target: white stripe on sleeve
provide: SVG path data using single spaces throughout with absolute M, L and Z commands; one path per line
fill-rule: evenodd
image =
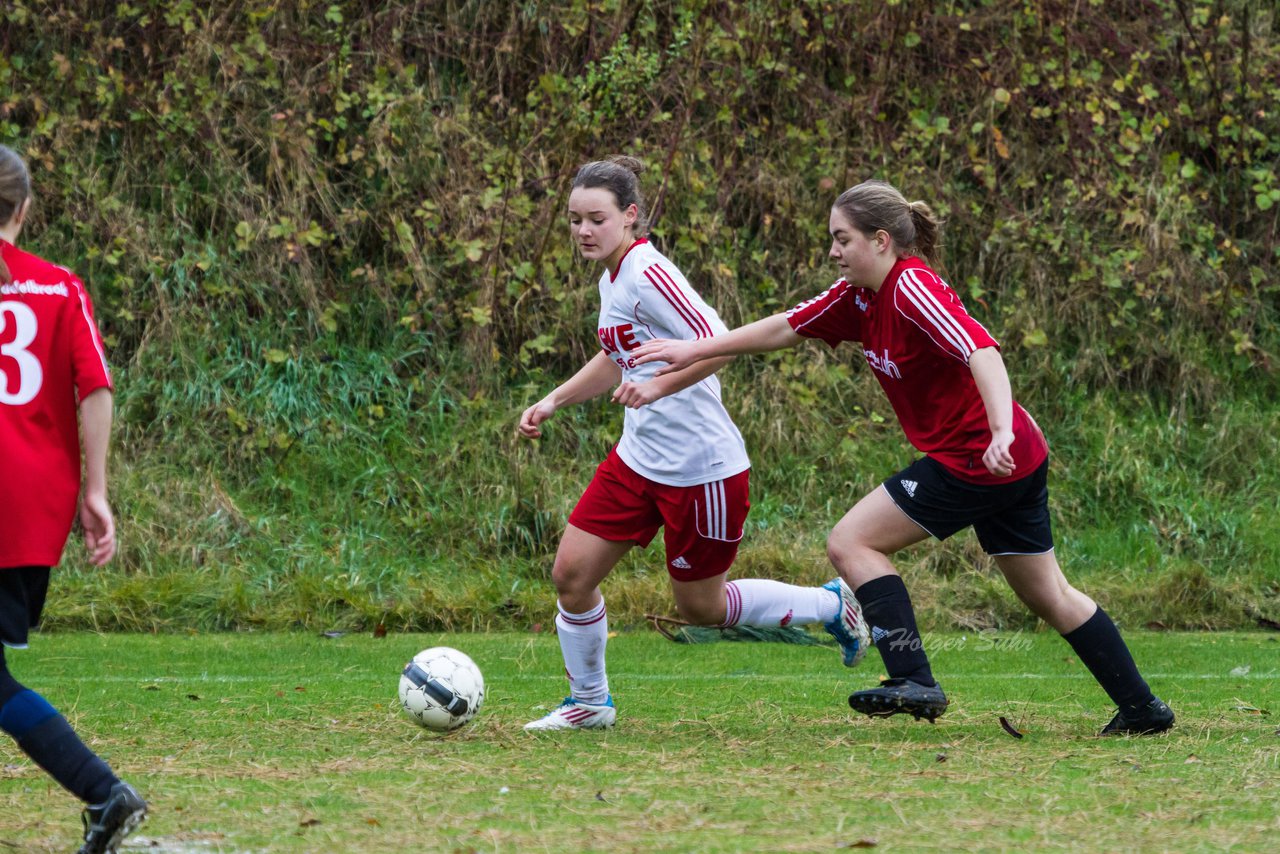
M 916 271 L 908 268 L 899 280 L 899 289 L 910 302 L 942 337 L 950 343 L 964 360 L 977 349 L 976 344 L 963 326 L 941 303 L 937 298 L 916 276 Z
M 846 296 L 850 293 L 850 289 L 843 279 L 818 295 L 797 305 L 785 313 L 788 318 L 802 311 L 811 305 L 827 298 L 828 294 L 840 285 L 845 284 L 845 289 L 835 296 L 821 311 L 794 327 L 796 332 L 822 317 L 825 313 L 833 308 Z
M 659 264 L 655 264 L 645 270 L 644 274 L 659 292 L 671 304 L 690 327 L 698 338 L 713 337 L 713 332 L 709 323 L 689 300 L 672 277 Z
M 104 348 L 97 327 L 89 313 L 87 296 L 80 282 L 74 277 L 69 277 L 69 281 L 77 288 L 80 298 L 81 313 L 85 321 L 88 333 L 100 359 L 104 374 L 107 380 L 111 382 L 111 373 L 107 361 Z

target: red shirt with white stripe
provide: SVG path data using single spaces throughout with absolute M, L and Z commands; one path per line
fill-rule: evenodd
M 723 479 L 749 469 L 750 463 L 742 437 L 723 405 L 719 380 L 713 375 L 685 389 L 641 408 L 625 410 L 623 434 L 616 452 L 630 468 L 652 481 L 672 486 L 691 486 Z M 624 255 L 614 276 L 606 269 L 599 281 L 601 304 L 597 333 L 603 350 L 621 368 L 623 382 L 641 382 L 651 379 L 662 364 L 653 362 L 637 366 L 631 352 L 653 338 L 692 339 L 711 337 L 727 330 L 717 313 L 693 290 L 677 267 L 644 238 L 637 240 Z
M 93 315 L 91 300 L 76 275 L 0 240 L 0 254 L 11 273 L 11 282 L 0 282 L 0 568 L 23 566 L 53 566 L 59 562 L 75 516 L 80 489 L 81 467 L 78 401 L 96 389 L 112 386 L 103 346 Z
M 860 341 L 867 361 L 884 390 L 911 444 L 963 480 L 978 483 L 1005 483 L 1011 480 L 991 474 L 981 460 L 992 439 L 986 411 L 968 362 L 975 350 L 1000 346 L 985 328 L 968 314 L 956 292 L 917 257 L 899 258 L 878 292 L 840 280 L 824 293 L 791 309 L 786 316 L 795 333 L 824 340 L 833 348 L 842 341 Z M 1032 417 L 1014 400 L 1013 405 L 1014 441 L 1010 450 L 1016 464 L 1014 479 L 1032 474 L 1047 457 L 1047 443 Z

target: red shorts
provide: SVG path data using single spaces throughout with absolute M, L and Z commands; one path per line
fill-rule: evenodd
M 716 576 L 728 570 L 736 556 L 749 508 L 749 469 L 726 479 L 687 487 L 663 485 L 643 477 L 628 467 L 613 449 L 601 464 L 569 518 L 569 523 L 582 530 L 610 541 L 634 541 L 642 547 L 648 546 L 659 528 L 665 526 L 664 541 L 668 573 L 677 581 L 694 581 Z

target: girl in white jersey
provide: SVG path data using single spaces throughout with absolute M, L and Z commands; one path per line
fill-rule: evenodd
M 857 342 L 912 443 L 925 456 L 891 477 L 856 504 L 836 525 L 828 538 L 828 554 L 841 576 L 853 587 L 889 676 L 880 686 L 851 694 L 850 707 L 875 717 L 906 713 L 932 720 L 946 710 L 947 699 L 933 677 L 917 628 L 908 592 L 888 556 L 930 536 L 944 539 L 970 525 L 1019 598 L 1063 636 L 1120 709 L 1101 734 L 1149 734 L 1169 729 L 1175 716 L 1142 679 L 1115 624 L 1093 600 L 1067 583 L 1054 555 L 1046 483 L 1048 448 L 1037 424 L 1013 398 L 997 342 L 964 308 L 957 294 L 928 266 L 940 229 L 925 202 L 909 202 L 894 187 L 870 180 L 839 196 L 830 214 L 831 250 L 843 277 L 824 293 L 791 309 L 707 341 L 653 341 L 637 354 L 638 364 L 667 363 L 659 373 L 688 371 L 702 360 L 794 346 L 807 338 L 821 338 L 833 347 L 843 341 Z
M 575 176 L 568 206 L 571 234 L 583 257 L 604 265 L 599 284 L 601 303 L 597 333 L 601 350 L 571 378 L 522 413 L 518 430 L 527 439 L 541 436 L 540 425 L 562 407 L 612 392 L 612 400 L 626 407 L 622 438 L 607 456 L 571 514 L 551 571 L 558 597 L 557 631 L 570 684 L 570 696 L 546 715 L 525 725 L 526 730 L 594 729 L 612 726 L 617 718 L 605 668 L 606 606 L 598 586 L 631 547 L 647 545 L 661 527 L 674 597 L 681 616 L 695 624 L 717 626 L 779 626 L 821 623 L 840 643 L 845 664 L 852 667 L 863 657 L 869 641 L 855 597 L 839 578 L 815 589 L 758 579 L 726 581 L 727 571 L 736 555 L 748 509 L 749 462 L 740 433 L 725 410 L 714 371 L 726 360 L 716 360 L 656 378 L 657 366 L 638 365 L 632 353 L 645 342 L 658 337 L 702 339 L 725 333 L 725 326 L 674 265 L 646 240 L 646 216 L 637 178 L 643 167 L 633 158 L 617 157 L 584 165 Z

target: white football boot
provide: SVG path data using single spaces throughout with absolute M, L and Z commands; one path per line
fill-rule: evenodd
M 586 704 L 568 697 L 556 708 L 542 718 L 530 722 L 524 725 L 525 731 L 543 731 L 581 729 L 602 729 L 612 727 L 616 720 L 616 711 L 611 696 L 601 705 Z
M 870 645 L 870 635 L 859 604 L 851 589 L 841 578 L 837 578 L 821 586 L 838 594 L 840 601 L 840 611 L 834 620 L 824 624 L 824 628 L 836 639 L 842 650 L 843 663 L 847 667 L 853 667 L 860 663 L 865 656 Z

